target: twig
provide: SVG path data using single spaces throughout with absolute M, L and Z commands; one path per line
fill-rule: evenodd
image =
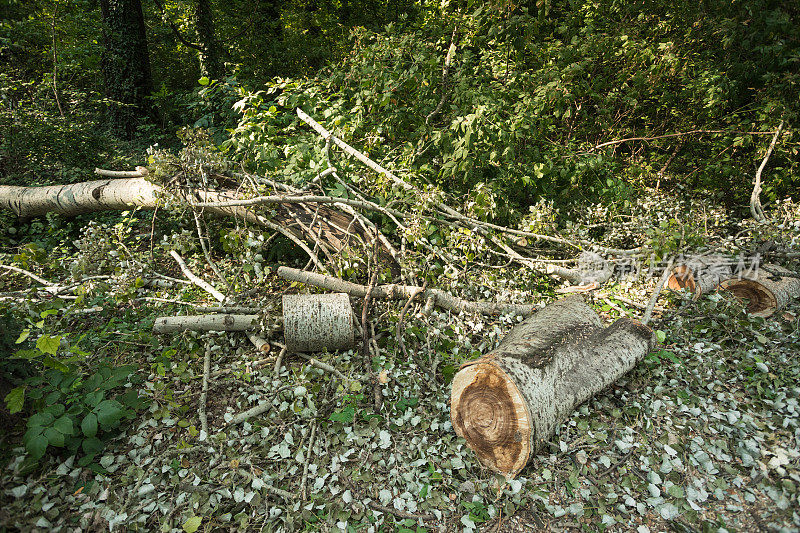
M 770 144 L 766 154 L 756 172 L 754 186 L 750 200 L 750 210 L 753 217 L 758 223 L 765 223 L 767 220 L 760 201 L 761 183 L 761 175 L 772 153 L 785 122 L 781 121 L 779 126 Z
M 20 268 L 8 265 L 4 265 L 0 264 L 0 268 L 3 268 L 17 273 L 22 274 L 48 287 L 53 287 L 57 285 L 28 271 Z
M 299 356 L 307 361 L 313 366 L 330 373 L 334 375 L 343 381 L 347 381 L 349 379 L 343 373 L 334 367 L 328 364 L 313 358 L 303 353 L 295 352 L 295 355 Z
M 427 278 L 423 284 L 421 291 L 412 295 L 408 298 L 401 311 L 398 320 L 396 332 L 396 343 L 401 349 L 406 360 L 410 359 L 404 342 L 403 329 L 402 331 L 403 325 L 404 317 L 412 302 L 419 294 L 424 294 L 427 287 Z
M 287 347 L 283 346 L 280 351 L 275 361 L 274 369 L 273 374 L 274 378 L 278 378 L 280 376 L 280 372 L 282 364 L 283 358 L 287 351 Z
M 177 252 L 171 249 L 170 254 L 177 263 L 186 277 L 196 285 L 204 289 L 216 299 L 221 302 L 225 300 L 225 296 L 219 291 L 209 284 L 191 272 L 183 260 Z
M 207 244 L 207 239 L 202 230 L 201 222 L 199 213 L 193 209 L 193 213 L 196 225 L 196 229 L 203 253 L 208 264 L 216 275 L 223 283 L 230 292 L 230 286 L 226 278 L 222 274 L 215 262 L 211 256 L 209 248 Z
M 592 151 L 608 146 L 634 141 L 646 141 L 700 134 L 733 134 L 756 135 L 763 135 L 774 134 L 774 131 L 758 131 L 714 130 L 704 130 L 699 129 L 686 132 L 682 132 L 648 137 L 632 137 L 605 142 L 597 145 L 589 150 Z
M 199 415 L 201 426 L 201 431 L 208 435 L 208 423 L 206 410 L 208 386 L 209 381 L 211 346 L 207 342 L 205 350 L 203 372 L 202 390 L 199 402 Z
M 644 315 L 641 321 L 642 324 L 647 325 L 650 321 L 655 304 L 667 280 L 672 272 L 672 267 L 674 262 L 674 258 L 671 258 L 668 262 L 662 275 L 657 285 L 645 310 Z
M 270 410 L 273 406 L 273 401 L 266 401 L 263 403 L 234 416 L 226 425 L 230 426 L 239 424 L 253 417 L 258 416 Z M 274 391 L 273 395 L 275 396 L 291 387 L 289 384 Z
M 252 332 L 248 331 L 246 334 L 248 338 L 254 346 L 256 350 L 262 353 L 267 353 L 270 351 L 271 347 L 268 341 Z
M 310 459 L 313 453 L 313 449 L 317 427 L 316 419 L 312 426 L 311 433 L 305 458 L 302 478 L 301 483 L 301 501 L 306 501 L 307 497 L 307 493 L 306 491 Z
M 441 85 L 441 97 L 434 110 L 426 116 L 425 122 L 427 126 L 432 119 L 440 113 L 446 101 L 449 87 L 449 72 L 452 61 L 456 51 L 456 38 L 458 25 L 455 25 L 453 30 L 449 47 L 445 59 L 442 72 Z
M 380 409 L 382 402 L 382 397 L 380 383 L 373 371 L 369 345 L 370 337 L 369 331 L 367 327 L 369 308 L 373 291 L 377 280 L 378 272 L 377 267 L 372 274 L 364 299 L 362 310 L 362 357 L 364 360 L 366 374 L 372 382 L 373 390 L 374 406 L 376 410 Z

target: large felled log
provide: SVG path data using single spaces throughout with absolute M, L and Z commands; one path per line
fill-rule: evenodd
M 135 207 L 154 209 L 158 203 L 160 196 L 173 195 L 192 204 L 202 204 L 203 211 L 222 216 L 232 216 L 279 232 L 300 246 L 320 266 L 315 254 L 300 239 L 306 239 L 318 244 L 327 253 L 334 254 L 359 241 L 369 246 L 375 238 L 374 231 L 366 228 L 353 216 L 326 205 L 309 206 L 304 203 L 277 203 L 268 218 L 252 207 L 225 204 L 242 199 L 236 182 L 224 176 L 213 176 L 227 187 L 219 190 L 206 190 L 176 187 L 169 191 L 143 177 L 132 177 L 116 179 L 104 179 L 78 183 L 40 187 L 0 186 L 0 207 L 10 210 L 20 217 L 40 216 L 52 212 L 67 216 L 107 210 L 123 210 Z M 381 242 L 380 255 L 389 265 L 394 273 L 400 268 L 382 236 L 378 236 Z M 141 167 L 132 173 L 104 171 L 101 174 L 145 175 L 147 170 Z
M 577 295 L 554 302 L 513 328 L 494 351 L 464 365 L 454 377 L 451 396 L 451 418 L 456 433 L 465 439 L 481 461 L 492 470 L 513 476 L 521 470 L 541 444 L 549 440 L 557 428 L 577 406 L 615 381 L 647 354 L 653 343 L 652 330 L 637 321 L 625 318 L 618 320 L 608 328 L 604 328 L 598 315 Z
M 774 274 L 762 268 L 750 275 L 724 280 L 720 285 L 738 299 L 747 302 L 747 312 L 755 316 L 768 317 L 786 306 L 792 298 L 800 297 L 800 278 L 788 275 L 781 276 L 780 274 L 793 274 L 792 272 L 782 267 L 774 265 L 763 265 L 768 269 L 779 274 Z
M 732 262 L 730 258 L 717 255 L 709 255 L 692 257 L 680 262 L 674 267 L 667 281 L 668 288 L 675 290 L 687 289 L 692 293 L 695 300 L 714 291 L 722 281 L 731 277 L 732 271 Z

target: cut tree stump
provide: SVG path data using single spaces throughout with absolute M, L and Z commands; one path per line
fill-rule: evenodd
M 578 296 L 571 296 L 548 305 L 512 329 L 494 351 L 463 365 L 453 380 L 451 398 L 451 417 L 454 429 L 476 453 L 481 462 L 491 469 L 512 477 L 520 471 L 542 444 L 548 441 L 561 423 L 567 419 L 577 406 L 614 382 L 627 372 L 648 353 L 654 343 L 652 330 L 636 320 L 623 318 L 604 328 L 598 315 Z
M 674 290 L 686 289 L 692 293 L 695 300 L 716 290 L 722 281 L 731 277 L 732 273 L 732 262 L 730 258 L 717 255 L 692 257 L 676 265 L 667 281 L 667 288 Z
M 763 269 L 758 269 L 752 275 L 724 280 L 720 286 L 728 291 L 739 300 L 747 302 L 747 310 L 749 314 L 762 317 L 768 317 L 786 306 L 792 298 L 800 297 L 800 278 L 792 276 L 783 276 L 775 275 Z M 764 265 L 771 270 L 789 274 L 794 274 L 790 270 L 774 265 Z

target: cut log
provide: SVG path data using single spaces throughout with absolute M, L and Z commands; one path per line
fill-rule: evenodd
M 695 300 L 716 290 L 722 280 L 730 278 L 732 274 L 732 262 L 730 258 L 717 255 L 695 256 L 679 263 L 674 267 L 670 276 L 667 281 L 668 288 L 675 290 L 685 289 L 691 292 Z
M 598 315 L 578 296 L 572 296 L 548 305 L 511 330 L 496 349 L 476 360 L 464 364 L 453 380 L 451 398 L 451 419 L 456 433 L 465 439 L 484 465 L 511 478 L 520 471 L 542 444 L 548 441 L 562 422 L 567 419 L 577 406 L 608 386 L 634 367 L 637 362 L 646 355 L 654 343 L 652 330 L 639 322 L 628 318 L 619 319 L 608 328 L 604 328 Z
M 155 320 L 153 327 L 153 332 L 159 334 L 187 331 L 246 331 L 255 329 L 258 324 L 258 315 L 218 314 L 220 315 L 205 315 L 160 317 Z
M 355 335 L 353 321 L 353 311 L 347 294 L 343 293 L 333 294 L 302 294 L 286 295 L 282 296 L 284 333 L 287 349 L 292 352 L 316 352 L 326 350 L 333 351 L 353 348 L 355 341 Z
M 746 302 L 748 313 L 755 316 L 768 317 L 786 306 L 792 298 L 800 297 L 800 279 L 791 271 L 777 265 L 764 265 L 769 269 L 780 273 L 793 274 L 784 276 L 772 274 L 761 268 L 757 270 L 751 275 L 724 280 L 720 286 L 728 291 L 739 300 Z

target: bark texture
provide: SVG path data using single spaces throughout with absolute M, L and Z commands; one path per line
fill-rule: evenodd
M 72 216 L 83 213 L 106 210 L 122 210 L 137 206 L 147 208 L 155 208 L 157 201 L 157 193 L 161 188 L 141 178 L 129 178 L 127 179 L 107 179 L 71 184 L 40 187 L 0 186 L 0 207 L 11 210 L 20 217 L 40 216 L 52 211 L 67 216 Z
M 549 440 L 557 428 L 577 406 L 605 388 L 631 369 L 649 350 L 653 342 L 652 330 L 635 320 L 621 319 L 605 329 L 598 315 L 578 296 L 572 296 L 548 305 L 514 328 L 495 350 L 474 361 L 466 363 L 454 377 L 451 396 L 451 417 L 456 434 L 464 438 L 486 467 L 509 476 L 515 476 L 543 443 Z
M 667 281 L 668 288 L 675 290 L 687 289 L 692 293 L 695 300 L 716 290 L 722 281 L 731 277 L 732 273 L 732 261 L 729 257 L 715 255 L 693 257 L 676 265 Z
M 103 38 L 104 50 L 101 67 L 104 75 L 107 96 L 114 101 L 110 110 L 111 126 L 128 138 L 132 138 L 139 120 L 148 110 L 146 97 L 151 93 L 152 81 L 142 5 L 140 0 L 99 0 L 104 24 Z
M 722 282 L 720 286 L 730 292 L 734 297 L 747 303 L 747 312 L 755 316 L 768 317 L 784 307 L 794 298 L 800 297 L 800 278 L 789 276 L 782 276 L 773 274 L 762 269 L 758 269 L 753 275 L 745 277 L 728 279 Z M 792 272 L 782 267 L 774 265 L 765 265 L 771 270 L 781 273 L 793 274 Z
M 153 332 L 159 334 L 187 331 L 246 331 L 255 329 L 258 324 L 258 315 L 220 314 L 218 315 L 205 315 L 162 317 L 156 319 L 153 326 Z
M 283 321 L 285 341 L 288 350 L 296 352 L 316 352 L 326 350 L 331 351 L 353 348 L 355 341 L 353 319 L 353 312 L 347 293 L 328 294 L 284 295 L 282 299 L 283 309 Z

